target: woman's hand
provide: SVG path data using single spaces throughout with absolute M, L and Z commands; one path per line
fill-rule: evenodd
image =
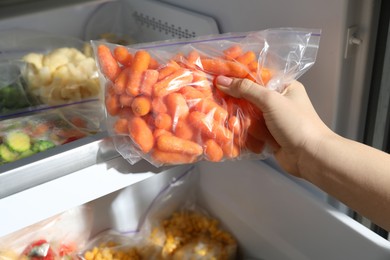
M 262 110 L 266 125 L 275 140 L 277 144 L 269 143 L 270 147 L 274 150 L 275 157 L 284 170 L 296 176 L 301 177 L 300 168 L 300 163 L 302 159 L 302 155 L 308 152 L 315 154 L 324 137 L 333 133 L 321 120 L 314 109 L 311 103 L 303 85 L 296 80 L 286 87 L 282 94 L 268 89 L 247 79 L 235 79 L 219 76 L 217 79 L 217 87 L 226 94 L 239 98 L 244 98 L 252 103 Z

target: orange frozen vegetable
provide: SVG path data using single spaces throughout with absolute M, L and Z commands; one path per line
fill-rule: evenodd
M 112 81 L 114 81 L 119 73 L 120 73 L 120 68 L 117 62 L 113 56 L 110 49 L 105 45 L 104 46 L 103 44 L 98 46 L 97 51 L 97 55 L 101 70 L 106 77 Z
M 157 140 L 156 144 L 158 149 L 162 151 L 168 152 L 181 153 L 197 156 L 201 155 L 203 152 L 202 146 L 194 142 L 187 140 L 171 135 L 161 135 Z
M 134 98 L 131 104 L 131 107 L 133 111 L 134 115 L 141 116 L 143 116 L 149 113 L 151 109 L 151 99 L 145 96 L 138 96 Z
M 129 119 L 128 130 L 129 128 L 129 134 L 133 141 L 136 143 L 143 153 L 147 153 L 152 149 L 154 144 L 154 140 L 153 133 L 144 119 L 140 117 L 133 117 Z

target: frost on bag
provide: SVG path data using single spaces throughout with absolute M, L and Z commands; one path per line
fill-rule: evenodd
M 69 210 L 42 221 L 0 238 L 0 259 L 4 260 L 25 259 L 39 259 L 50 260 L 73 259 L 77 259 L 78 252 L 84 247 L 88 240 L 92 227 L 92 217 L 90 208 L 83 206 Z
M 104 255 L 106 259 L 165 259 L 169 260 L 180 259 L 218 259 L 223 260 L 236 259 L 237 249 L 237 243 L 233 235 L 223 228 L 216 217 L 212 216 L 197 204 L 196 188 L 199 175 L 192 167 L 185 172 L 170 181 L 157 195 L 150 205 L 143 218 L 139 219 L 139 226 L 136 230 L 122 231 L 108 230 L 104 231 L 91 240 L 82 254 L 84 260 L 96 259 L 97 254 Z
M 268 155 L 267 143 L 272 137 L 266 127 L 261 111 L 248 101 L 227 96 L 216 89 L 214 81 L 217 75 L 224 75 L 230 77 L 252 80 L 270 89 L 281 92 L 288 83 L 302 75 L 314 64 L 318 48 L 320 35 L 317 30 L 293 29 L 273 29 L 263 31 L 235 34 L 227 34 L 207 36 L 185 41 L 176 40 L 128 46 L 115 45 L 96 41 L 92 42 L 98 65 L 101 81 L 105 88 L 105 101 L 108 129 L 118 150 L 124 158 L 133 164 L 143 158 L 156 166 L 191 163 L 201 160 L 218 161 L 248 158 L 265 159 Z

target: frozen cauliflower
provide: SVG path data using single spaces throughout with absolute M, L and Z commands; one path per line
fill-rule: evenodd
M 25 72 L 25 77 L 28 84 L 29 91 L 44 103 L 51 105 L 60 104 L 77 101 L 84 99 L 98 97 L 100 94 L 100 88 L 96 64 L 94 59 L 85 55 L 80 51 L 75 48 L 58 48 L 46 54 L 30 53 L 22 58 L 27 64 Z

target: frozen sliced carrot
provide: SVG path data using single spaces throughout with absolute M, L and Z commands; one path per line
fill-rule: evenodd
M 132 108 L 134 114 L 138 116 L 143 116 L 149 113 L 151 109 L 151 100 L 149 97 L 143 96 L 138 96 L 134 98 L 131 104 L 131 108 Z
M 180 119 L 187 117 L 189 113 L 189 108 L 185 99 L 182 94 L 176 92 L 170 94 L 166 96 L 166 103 L 168 111 L 172 118 L 174 123 L 175 123 Z
M 109 80 L 114 81 L 121 70 L 117 62 L 113 56 L 110 49 L 105 45 L 102 44 L 98 46 L 97 51 L 97 59 L 98 59 L 101 70 L 103 73 Z
M 177 91 L 182 87 L 187 85 L 191 83 L 193 78 L 193 76 L 190 70 L 184 69 L 179 69 L 155 84 L 154 87 L 154 95 L 160 97 L 164 96 Z
M 233 141 L 233 133 L 228 129 L 222 125 L 217 123 L 214 119 L 201 112 L 197 111 L 194 111 L 189 114 L 188 119 L 191 125 L 192 125 L 207 137 L 215 139 L 219 144 L 224 144 L 224 143 Z
M 228 48 L 223 51 L 225 59 L 230 60 L 235 59 L 241 55 L 242 55 L 243 51 L 241 46 L 237 44 L 235 44 Z
M 190 125 L 186 119 L 181 119 L 180 121 L 179 119 L 174 127 L 174 132 L 176 136 L 183 139 L 190 140 L 194 137 L 194 130 L 192 126 Z
M 186 164 L 195 162 L 197 158 L 197 156 L 191 155 L 175 152 L 170 152 L 162 151 L 157 149 L 153 149 L 151 156 L 154 161 L 161 164 L 168 164 L 166 165 L 173 164 Z
M 128 120 L 125 118 L 120 118 L 116 120 L 113 127 L 116 134 L 124 134 L 128 135 Z
M 221 122 L 226 120 L 228 116 L 228 111 L 219 105 L 214 101 L 210 99 L 202 99 L 194 105 L 194 109 L 203 113 L 208 114 L 210 113 L 216 121 Z
M 172 128 L 172 118 L 169 114 L 165 113 L 160 113 L 156 115 L 155 114 L 154 123 L 155 127 L 158 128 L 167 130 L 171 130 Z
M 255 52 L 251 51 L 248 51 L 243 54 L 237 57 L 236 60 L 238 62 L 242 64 L 247 65 L 254 61 L 257 63 L 256 60 L 256 56 Z
M 125 66 L 129 66 L 131 64 L 132 58 L 133 58 L 131 53 L 130 53 L 126 47 L 122 46 L 118 46 L 114 48 L 113 55 L 116 60 L 121 64 Z
M 131 107 L 131 105 L 133 101 L 134 97 L 130 96 L 126 94 L 123 94 L 119 96 L 119 102 L 121 107 Z
M 140 89 L 140 93 L 148 96 L 152 96 L 153 92 L 153 88 L 154 84 L 158 81 L 158 77 L 159 73 L 157 70 L 153 70 L 149 69 L 144 72 L 143 78 Z
M 148 125 L 145 120 L 140 117 L 133 117 L 129 119 L 128 127 L 129 131 L 129 135 L 131 138 L 138 146 L 143 153 L 147 153 L 153 148 L 154 144 L 154 139 L 152 131 L 148 126 Z
M 183 139 L 172 135 L 173 136 L 167 135 L 161 135 L 157 140 L 156 142 L 156 146 L 159 150 L 167 152 L 172 152 L 188 154 L 192 155 L 197 156 L 201 155 L 203 152 L 203 147 L 198 144 L 192 141 Z
M 140 91 L 140 86 L 142 79 L 143 73 L 148 69 L 151 56 L 150 56 L 149 52 L 148 52 L 144 50 L 139 50 L 135 53 L 132 64 L 130 68 L 130 72 L 127 86 L 126 90 L 129 95 L 135 96 L 139 95 Z
M 204 147 L 204 153 L 206 157 L 207 160 L 214 162 L 218 162 L 222 160 L 224 154 L 222 149 L 218 143 L 213 139 L 209 139 L 205 141 L 203 145 Z
M 160 69 L 159 70 L 159 75 L 158 79 L 159 81 L 165 78 L 170 75 L 174 72 L 180 69 L 181 67 L 178 63 L 173 60 L 170 60 L 165 66 Z

